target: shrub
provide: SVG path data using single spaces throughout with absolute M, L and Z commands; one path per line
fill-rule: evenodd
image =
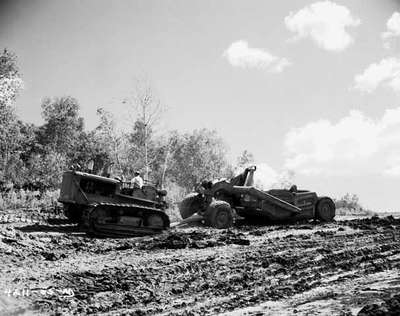
M 37 191 L 19 190 L 12 190 L 8 192 L 4 192 L 0 194 L 0 210 L 4 211 L 5 210 L 30 209 L 55 208 L 58 204 L 57 200 L 59 196 L 59 190 L 49 190 L 42 192 Z
M 347 193 L 344 196 L 339 199 L 335 200 L 336 212 L 337 215 L 355 215 L 353 216 L 362 215 L 375 215 L 376 213 L 363 207 L 362 206 L 359 201 L 359 197 L 355 194 L 351 194 Z

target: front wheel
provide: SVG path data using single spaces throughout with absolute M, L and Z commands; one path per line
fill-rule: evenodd
M 318 201 L 316 208 L 316 218 L 324 222 L 331 222 L 335 216 L 335 205 L 333 201 L 329 198 L 323 198 Z
M 232 227 L 233 223 L 233 212 L 228 202 L 222 201 L 213 201 L 209 206 L 206 211 L 204 215 L 206 225 L 216 228 L 221 229 Z

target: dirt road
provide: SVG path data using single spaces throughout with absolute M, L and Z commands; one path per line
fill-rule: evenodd
M 400 293 L 400 220 L 392 217 L 344 220 L 328 224 L 307 224 L 263 226 L 241 226 L 231 230 L 217 230 L 201 227 L 173 229 L 167 233 L 158 236 L 126 239 L 89 239 L 74 226 L 57 219 L 37 224 L 18 222 L 0 224 L 0 247 L 1 273 L 0 314 L 108 314 L 145 315 L 149 314 L 172 315 L 209 315 L 223 313 L 230 315 L 327 315 L 355 315 L 367 304 L 381 303 Z M 364 311 L 373 310 L 373 305 L 365 307 Z

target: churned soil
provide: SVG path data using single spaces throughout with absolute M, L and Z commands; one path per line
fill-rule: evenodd
M 216 314 L 241 315 L 400 315 L 400 219 L 391 216 L 353 219 L 341 219 L 329 224 L 315 223 L 263 226 L 243 224 L 229 230 L 217 230 L 201 226 L 172 229 L 160 235 L 123 239 L 91 238 L 61 217 L 49 219 L 5 218 L 0 218 L 0 314 L 27 315 L 57 314 L 154 315 L 212 315 Z

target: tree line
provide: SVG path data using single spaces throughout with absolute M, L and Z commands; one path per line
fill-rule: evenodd
M 41 105 L 43 124 L 37 125 L 21 121 L 14 110 L 18 94 L 23 87 L 22 76 L 17 64 L 17 57 L 11 52 L 5 49 L 0 56 L 0 182 L 4 188 L 11 185 L 18 188 L 53 189 L 59 187 L 64 171 L 73 167 L 83 170 L 90 168 L 95 174 L 122 177 L 129 181 L 135 171 L 140 170 L 145 179 L 164 187 L 174 187 L 186 192 L 192 189 L 199 181 L 224 176 L 228 177 L 233 175 L 234 166 L 228 162 L 226 144 L 216 131 L 202 129 L 186 132 L 172 131 L 159 135 L 156 124 L 162 114 L 163 105 L 148 82 L 139 82 L 132 97 L 122 102 L 133 109 L 134 117 L 129 127 L 123 131 L 117 129 L 117 123 L 113 114 L 101 107 L 97 108 L 98 124 L 93 130 L 85 130 L 85 120 L 80 114 L 80 105 L 77 99 L 71 96 L 44 98 Z M 246 150 L 238 160 L 238 164 L 244 165 L 254 158 Z

